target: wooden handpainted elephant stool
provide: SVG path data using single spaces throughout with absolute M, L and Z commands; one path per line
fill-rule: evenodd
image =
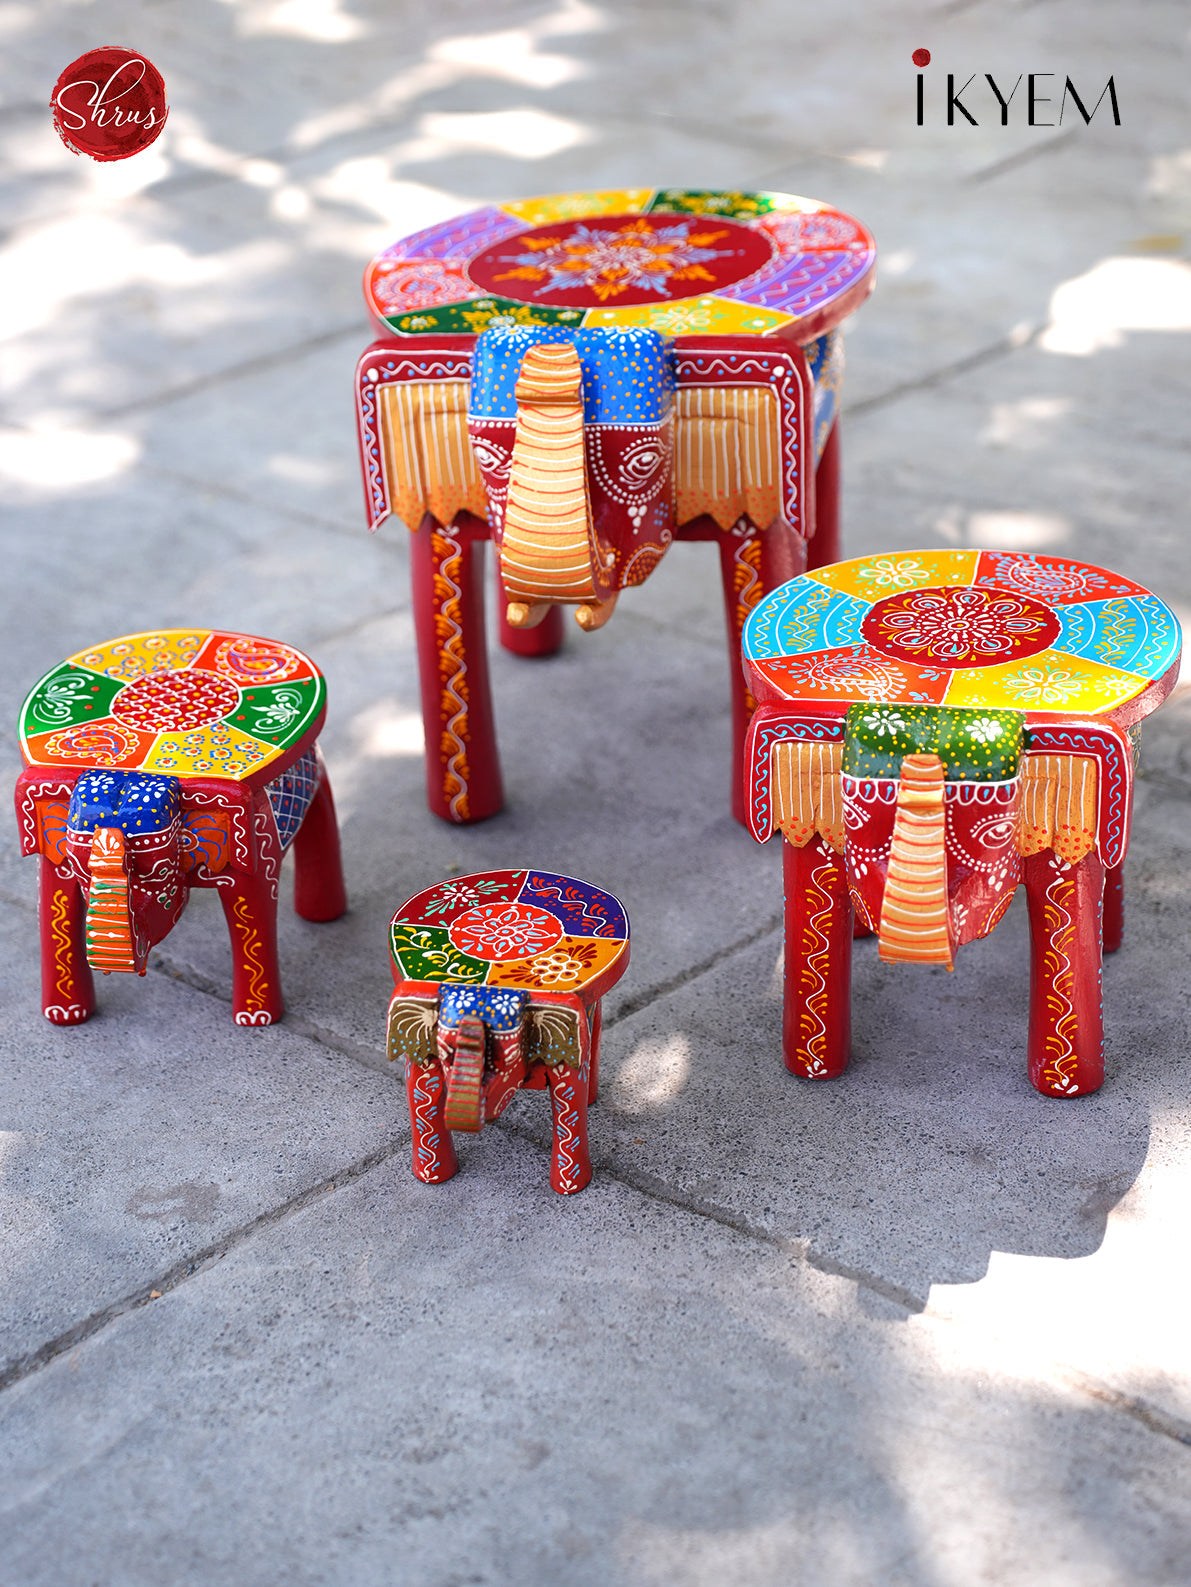
M 1032 1085 L 1048 1095 L 1068 1097 L 1094 1092 L 1103 1082 L 1101 955 L 1121 942 L 1121 868 L 1128 842 L 1138 722 L 1164 699 L 1177 678 L 1181 638 L 1173 613 L 1142 587 L 1091 565 L 1026 554 L 936 551 L 857 559 L 804 575 L 759 604 L 745 631 L 744 654 L 752 685 L 762 701 L 750 727 L 747 777 L 750 829 L 761 842 L 780 829 L 784 837 L 785 923 L 784 1058 L 789 1070 L 810 1079 L 841 1075 L 850 1056 L 850 961 L 854 924 L 876 935 L 885 961 L 953 965 L 956 947 L 990 933 L 1024 882 L 1032 931 L 1028 1066 Z
M 477 1132 L 502 1113 L 518 1088 L 550 1089 L 554 1131 L 550 1184 L 562 1195 L 580 1191 L 592 1177 L 587 1141 L 587 1107 L 597 1097 L 601 996 L 621 978 L 629 959 L 629 923 L 618 900 L 588 883 L 552 873 L 521 870 L 480 873 L 440 883 L 407 902 L 391 921 L 391 947 L 395 985 L 388 1016 L 388 1058 L 404 1060 L 413 1142 L 413 1172 L 426 1183 L 440 1183 L 459 1169 L 450 1131 Z
M 837 555 L 838 444 L 835 421 L 844 360 L 838 325 L 871 291 L 875 250 L 862 226 L 824 205 L 788 195 L 633 190 L 489 207 L 402 240 L 372 262 L 364 280 L 368 303 L 393 336 L 370 347 L 357 367 L 357 410 L 368 517 L 372 529 L 394 512 L 409 525 L 430 808 L 445 819 L 466 823 L 492 815 L 503 801 L 487 671 L 482 582 L 482 542 L 496 543 L 501 584 L 501 643 L 521 655 L 548 655 L 561 644 L 560 604 L 573 604 L 580 627 L 592 631 L 608 621 L 621 590 L 643 583 L 675 539 L 714 540 L 719 548 L 730 645 L 734 738 L 733 811 L 744 821 L 739 776 L 744 734 L 754 703 L 735 662 L 744 621 L 758 598 L 812 562 Z
M 317 736 L 325 715 L 325 684 L 316 666 L 301 652 L 277 642 L 227 631 L 172 629 L 126 636 L 72 656 L 41 679 L 26 698 L 19 723 L 24 768 L 15 795 L 23 853 L 40 855 L 40 912 L 43 1012 L 55 1024 L 81 1024 L 96 1009 L 92 971 L 145 973 L 149 951 L 177 924 L 193 887 L 216 888 L 227 920 L 233 948 L 233 1014 L 237 1025 L 268 1025 L 283 1015 L 276 943 L 276 907 L 281 860 L 292 845 L 295 855 L 295 909 L 307 921 L 332 921 L 346 910 L 335 810 Z

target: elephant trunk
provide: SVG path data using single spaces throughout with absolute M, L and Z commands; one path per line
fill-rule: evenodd
M 578 615 L 581 626 L 590 629 L 603 625 L 616 599 L 601 591 L 592 511 L 585 464 L 583 369 L 574 344 L 566 342 L 533 344 L 524 355 L 515 389 L 517 418 L 501 550 L 501 575 L 510 599 L 505 615 L 512 627 L 531 627 L 542 620 L 551 602 L 582 602 Z
M 484 1098 L 484 1068 L 487 1037 L 483 1021 L 473 1016 L 466 1016 L 460 1020 L 454 1039 L 454 1054 L 449 1077 L 444 1119 L 447 1129 L 476 1133 L 482 1129 L 485 1115 Z
M 954 953 L 948 899 L 944 796 L 946 767 L 937 753 L 905 754 L 899 776 L 895 822 L 879 926 L 879 953 L 881 960 L 940 963 L 953 970 Z
M 90 878 L 85 929 L 87 960 L 90 968 L 105 972 L 145 972 L 144 965 L 138 965 L 133 938 L 124 832 L 118 827 L 97 827 L 93 835 L 89 859 Z

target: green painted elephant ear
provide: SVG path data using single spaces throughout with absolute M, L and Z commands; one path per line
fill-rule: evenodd
M 435 983 L 401 982 L 395 991 L 389 1005 L 387 1036 L 387 1055 L 390 1062 L 400 1058 L 408 1064 L 422 1067 L 430 1063 L 437 1055 L 438 987 Z
M 537 991 L 533 996 L 528 1012 L 527 1055 L 529 1062 L 542 1062 L 549 1068 L 580 1069 L 590 1050 L 590 1028 L 587 1014 L 579 1000 L 568 994 L 551 994 Z

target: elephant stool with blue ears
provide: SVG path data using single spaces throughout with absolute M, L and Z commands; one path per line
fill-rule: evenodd
M 588 883 L 552 873 L 521 870 L 488 872 L 440 883 L 409 900 L 392 920 L 391 941 L 395 986 L 388 1017 L 388 1058 L 404 1060 L 413 1142 L 413 1173 L 427 1184 L 446 1181 L 458 1171 L 451 1131 L 476 1133 L 502 1113 L 519 1088 L 550 1090 L 554 1129 L 550 1183 L 561 1195 L 581 1191 L 592 1176 L 587 1140 L 587 1108 L 597 1097 L 602 995 L 619 980 L 629 960 L 629 924 L 618 900 Z
M 283 1015 L 276 942 L 278 877 L 285 852 L 295 849 L 295 911 L 308 921 L 333 921 L 346 909 L 334 803 L 316 737 L 325 716 L 325 683 L 311 660 L 285 644 L 230 632 L 195 629 L 136 634 L 72 656 L 40 681 L 25 700 L 19 727 L 25 766 L 16 785 L 16 807 L 23 853 L 40 855 L 40 912 L 43 1012 L 53 1024 L 83 1023 L 96 1009 L 92 971 L 145 974 L 149 952 L 177 924 L 193 887 L 216 888 L 226 916 L 233 947 L 233 1012 L 237 1025 L 266 1025 Z
M 820 201 L 780 193 L 636 189 L 554 195 L 479 209 L 401 239 L 371 261 L 364 297 L 389 335 L 366 350 L 356 372 L 357 415 L 369 527 L 395 514 L 408 525 L 430 809 L 460 824 L 483 820 L 501 808 L 503 793 L 488 677 L 483 590 L 483 542 L 492 539 L 498 556 L 500 644 L 519 656 L 548 657 L 562 644 L 561 606 L 570 604 L 584 631 L 605 625 L 622 591 L 645 582 L 675 540 L 714 542 L 718 548 L 727 626 L 733 741 L 732 809 L 745 822 L 740 780 L 745 731 L 755 703 L 738 665 L 742 626 L 759 598 L 806 567 L 838 556 L 839 400 L 843 371 L 842 323 L 874 285 L 875 244 L 863 225 Z

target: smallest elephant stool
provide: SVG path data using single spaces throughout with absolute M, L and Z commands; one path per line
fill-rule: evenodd
M 586 882 L 548 872 L 503 869 L 445 881 L 414 896 L 392 918 L 391 941 L 395 986 L 388 1017 L 388 1055 L 404 1058 L 413 1140 L 413 1173 L 426 1184 L 451 1178 L 459 1167 L 450 1131 L 479 1132 L 486 1121 L 499 1117 L 518 1088 L 550 1089 L 554 1128 L 551 1184 L 561 1195 L 581 1191 L 591 1178 L 585 1116 L 597 1093 L 601 998 L 623 975 L 629 961 L 629 922 L 619 900 Z
M 292 843 L 296 857 L 295 909 L 307 921 L 333 921 L 346 909 L 334 804 L 316 738 L 325 717 L 326 686 L 314 662 L 290 646 L 244 634 L 198 628 L 159 630 L 106 642 L 65 660 L 37 683 L 21 708 L 20 743 L 26 765 L 15 790 L 23 853 L 39 855 L 43 1012 L 54 1024 L 81 1024 L 96 1008 L 91 970 L 144 973 L 149 952 L 176 924 L 194 887 L 216 888 L 227 920 L 233 951 L 233 1012 L 237 1025 L 269 1025 L 283 1014 L 276 950 L 276 906 L 281 859 Z

